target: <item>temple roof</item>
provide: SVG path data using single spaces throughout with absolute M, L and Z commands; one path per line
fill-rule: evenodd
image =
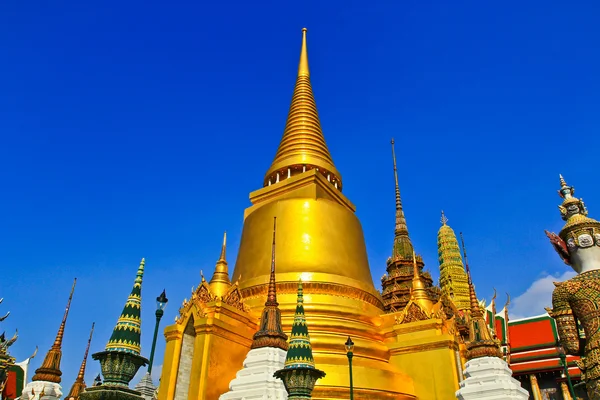
M 294 174 L 303 172 L 310 169 L 317 169 L 340 190 L 342 185 L 341 176 L 335 166 L 326 143 L 321 127 L 315 100 L 311 86 L 307 52 L 306 27 L 303 31 L 301 52 L 297 78 L 285 128 L 280 144 L 274 159 L 265 176 L 265 186 L 278 181 Z

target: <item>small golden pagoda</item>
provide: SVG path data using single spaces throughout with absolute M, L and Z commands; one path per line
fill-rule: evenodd
M 225 244 L 210 284 L 202 276 L 202 282 L 183 303 L 175 324 L 164 329 L 167 342 L 158 400 L 217 400 L 240 369 L 246 355 L 251 348 L 271 282 L 271 253 L 266 251 L 271 243 L 271 224 L 276 216 L 278 233 L 276 289 L 284 332 L 291 332 L 297 301 L 297 281 L 302 280 L 307 322 L 310 326 L 314 361 L 327 375 L 318 381 L 312 393 L 312 399 L 347 399 L 349 394 L 348 361 L 345 348 L 346 339 L 351 336 L 355 344 L 353 361 L 354 395 L 357 399 L 452 399 L 457 388 L 461 369 L 458 340 L 452 319 L 447 319 L 428 275 L 422 272 L 423 262 L 413 251 L 400 203 L 393 262 L 406 278 L 405 303 L 394 303 L 395 310 L 385 306 L 383 298 L 374 285 L 369 266 L 363 232 L 353 204 L 342 192 L 342 178 L 334 163 L 324 138 L 310 82 L 307 50 L 306 29 L 303 29 L 299 67 L 285 130 L 275 157 L 264 178 L 262 188 L 250 193 L 251 206 L 245 210 L 243 231 L 234 271 L 230 281 L 225 257 Z M 423 312 L 416 316 L 406 305 L 415 305 Z
M 449 225 L 447 225 L 448 220 L 442 211 L 441 226 L 438 232 L 437 238 L 438 248 L 438 256 L 440 267 L 440 286 L 442 295 L 448 296 L 452 301 L 458 310 L 463 311 L 469 310 L 471 306 L 470 300 L 468 279 L 464 268 L 459 246 L 455 233 Z

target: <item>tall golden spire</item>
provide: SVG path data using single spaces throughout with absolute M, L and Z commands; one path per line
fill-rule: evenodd
M 262 314 L 260 325 L 260 329 L 255 333 L 251 347 L 253 349 L 267 347 L 279 348 L 288 351 L 287 335 L 283 332 L 281 320 L 281 312 L 277 301 L 276 290 L 275 259 L 276 219 L 274 216 L 273 234 L 271 262 L 270 278 L 267 299 Z
M 440 274 L 439 281 L 442 294 L 446 295 L 454 304 L 458 310 L 470 310 L 470 303 L 468 278 L 463 265 L 460 249 L 456 236 L 452 228 L 448 224 L 448 219 L 442 210 L 441 226 L 438 232 L 437 237 L 438 255 Z
M 395 231 L 395 235 L 393 253 L 393 257 L 400 257 L 409 260 L 414 250 L 413 246 L 409 237 L 407 225 L 403 209 L 400 193 L 394 144 L 395 144 L 394 138 L 391 141 L 393 163 L 395 183 L 396 209 Z
M 209 283 L 210 288 L 212 293 L 217 296 L 221 297 L 225 295 L 230 287 L 231 283 L 228 272 L 228 264 L 226 260 L 226 231 L 224 234 L 221 252 L 219 259 L 216 264 L 214 273 Z
M 413 259 L 413 275 L 411 295 L 411 299 L 416 303 L 421 306 L 422 309 L 428 313 L 431 313 L 434 304 L 427 292 L 425 284 L 421 278 L 417 264 L 416 257 L 414 250 L 412 255 Z
M 92 325 L 84 356 L 83 360 L 80 367 L 77 377 L 68 394 L 65 400 L 78 400 L 81 393 L 87 387 L 84 380 L 87 361 L 89 351 L 94 330 L 95 323 L 92 323 Z
M 62 354 L 62 342 L 63 340 L 65 327 L 77 279 L 75 277 L 64 314 L 55 340 L 51 348 L 48 352 L 41 366 L 35 371 L 35 375 L 32 377 L 32 381 L 45 381 L 49 382 L 60 383 L 62 373 L 60 369 L 60 365 Z
M 467 360 L 482 357 L 502 357 L 500 349 L 500 342 L 491 335 L 490 329 L 484 318 L 484 313 L 479 304 L 475 291 L 471 275 L 462 232 L 460 234 L 463 251 L 466 271 L 468 279 L 471 308 L 470 323 L 469 338 L 466 344 L 467 350 Z
M 302 44 L 297 79 L 285 128 L 279 147 L 273 162 L 265 176 L 264 185 L 267 186 L 308 170 L 316 169 L 336 187 L 341 190 L 342 185 L 341 176 L 334 165 L 323 134 L 311 85 L 307 51 L 306 28 L 303 28 Z

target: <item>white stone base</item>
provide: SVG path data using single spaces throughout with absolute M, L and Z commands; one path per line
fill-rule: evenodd
M 522 388 L 519 382 L 512 377 L 512 372 L 505 361 L 496 357 L 484 357 L 471 360 L 466 363 L 465 373 L 466 379 L 460 383 L 460 388 L 456 393 L 456 397 L 460 400 L 525 400 L 529 398 L 528 392 Z
M 157 387 L 154 385 L 150 374 L 146 373 L 135 387 L 135 390 L 139 391 L 145 400 L 154 400 Z
M 30 381 L 25 387 L 20 398 L 22 400 L 59 400 L 63 394 L 61 385 L 53 382 L 43 381 Z M 43 391 L 43 395 L 41 398 L 40 395 Z
M 229 387 L 230 391 L 220 396 L 218 400 L 287 400 L 288 396 L 282 381 L 272 376 L 278 370 L 283 368 L 286 356 L 286 351 L 278 348 L 269 348 L 251 349 L 244 361 L 243 368 L 236 375 L 236 377 L 230 383 Z

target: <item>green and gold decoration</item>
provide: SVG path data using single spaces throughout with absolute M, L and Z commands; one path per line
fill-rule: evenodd
M 137 272 L 133 287 L 106 347 L 105 351 L 93 354 L 92 358 L 100 362 L 104 380 L 101 385 L 88 388 L 80 395 L 80 400 L 141 400 L 140 392 L 129 388 L 129 384 L 137 372 L 139 368 L 148 364 L 148 360 L 140 355 L 141 319 L 141 289 L 145 263 L 145 259 L 142 259 Z
M 288 394 L 288 399 L 310 399 L 315 384 L 317 380 L 325 377 L 325 372 L 315 368 L 309 334 L 304 311 L 302 282 L 300 281 L 298 287 L 298 296 L 296 310 L 292 327 L 289 345 L 284 368 L 275 372 L 274 377 L 282 380 Z
M 106 351 L 117 351 L 128 352 L 136 355 L 140 355 L 141 317 L 141 289 L 145 263 L 145 259 L 142 259 L 138 269 L 133 288 L 126 302 L 122 312 L 113 331 L 112 335 L 106 347 Z

